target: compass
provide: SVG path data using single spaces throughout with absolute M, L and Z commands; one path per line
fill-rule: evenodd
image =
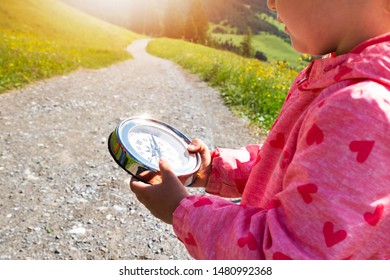
M 168 162 L 177 176 L 190 176 L 185 185 L 190 185 L 193 181 L 200 166 L 200 155 L 197 153 L 189 153 L 187 148 L 191 141 L 190 139 L 177 129 L 166 123 L 155 119 L 138 117 L 134 117 L 122 121 L 110 135 L 108 141 L 108 148 L 116 163 L 133 176 L 146 183 L 139 174 L 145 171 L 159 172 L 159 159 L 162 158 Z

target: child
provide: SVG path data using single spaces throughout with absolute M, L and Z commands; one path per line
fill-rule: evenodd
M 157 217 L 168 223 L 173 223 L 174 231 L 193 257 L 200 259 L 390 259 L 390 32 L 390 0 L 268 0 L 269 8 L 277 12 L 279 22 L 284 23 L 295 50 L 314 55 L 328 55 L 311 63 L 297 78 L 293 84 L 282 108 L 280 114 L 263 145 L 250 145 L 240 150 L 218 149 L 210 153 L 204 143 L 195 139 L 188 150 L 200 152 L 203 163 L 195 186 L 205 186 L 207 192 L 215 196 L 190 195 L 165 161 L 160 161 L 162 181 L 152 185 L 132 180 L 131 188 L 140 200 Z M 216 195 L 226 197 L 241 197 L 241 204 L 237 205 Z

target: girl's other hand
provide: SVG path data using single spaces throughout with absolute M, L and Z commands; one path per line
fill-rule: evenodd
M 188 147 L 188 151 L 192 153 L 199 153 L 201 158 L 201 165 L 199 170 L 196 176 L 196 180 L 195 181 L 191 186 L 192 187 L 205 187 L 207 184 L 210 172 L 211 172 L 211 155 L 209 150 L 206 144 L 202 141 L 198 139 L 194 139 L 190 145 Z

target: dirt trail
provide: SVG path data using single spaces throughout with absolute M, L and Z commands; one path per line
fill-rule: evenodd
M 210 88 L 196 77 L 188 74 L 171 62 L 151 56 L 144 51 L 149 40 L 141 40 L 133 43 L 128 49 L 135 58 L 100 70 L 82 70 L 36 83 L 21 90 L 13 91 L 0 95 L 0 259 L 189 259 L 187 252 L 175 236 L 171 228 L 153 217 L 134 197 L 128 188 L 129 176 L 114 163 L 107 149 L 107 137 L 120 121 L 131 116 L 145 114 L 172 124 L 189 136 L 201 138 L 212 148 L 217 146 L 230 147 L 239 147 L 259 140 L 249 135 L 244 121 L 232 115 L 219 98 L 218 92 Z

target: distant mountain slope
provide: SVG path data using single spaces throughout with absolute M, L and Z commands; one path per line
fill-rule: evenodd
M 162 25 L 162 19 L 167 11 L 168 3 L 174 1 L 185 16 L 192 0 L 147 0 L 142 1 L 134 0 L 118 0 L 114 1 L 102 0 L 61 0 L 93 15 L 113 23 L 120 25 L 138 32 L 143 32 L 137 29 L 140 24 L 134 22 L 135 17 L 139 21 L 146 21 L 155 20 L 155 17 L 159 17 Z M 266 1 L 254 0 L 201 0 L 203 6 L 210 22 L 215 23 L 219 23 L 223 22 L 237 28 L 240 33 L 244 33 L 249 25 L 252 29 L 253 33 L 268 32 L 284 39 L 288 41 L 288 36 L 268 21 L 259 16 L 264 13 L 273 16 L 275 16 L 267 7 Z
M 201 0 L 204 6 L 211 22 L 216 23 L 225 22 L 228 24 L 237 28 L 239 33 L 245 33 L 248 26 L 251 27 L 253 33 L 257 34 L 261 32 L 267 32 L 275 35 L 285 40 L 288 40 L 288 35 L 280 31 L 277 27 L 260 16 L 263 13 L 275 18 L 275 14 L 268 9 L 266 1 L 252 0 L 233 0 L 215 1 Z

